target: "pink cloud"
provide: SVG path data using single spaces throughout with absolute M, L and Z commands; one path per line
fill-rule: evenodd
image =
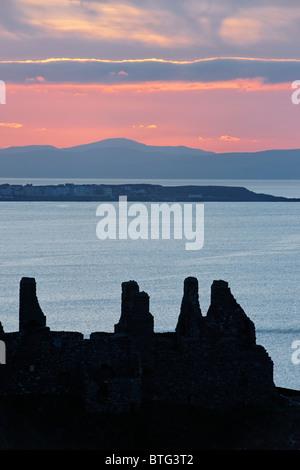
M 38 77 L 30 78 L 26 78 L 26 82 L 27 82 L 31 83 L 30 82 L 34 83 L 38 82 L 41 83 L 46 81 L 44 77 L 40 76 L 36 76 Z

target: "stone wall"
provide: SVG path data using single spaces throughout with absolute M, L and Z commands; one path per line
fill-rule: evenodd
M 205 317 L 202 313 L 199 302 L 197 278 L 190 277 L 185 280 L 180 313 L 175 332 L 155 333 L 153 317 L 149 310 L 149 296 L 144 292 L 140 292 L 138 284 L 134 280 L 122 284 L 121 314 L 114 333 L 93 332 L 87 340 L 78 332 L 51 331 L 46 325 L 46 318 L 37 302 L 35 278 L 22 278 L 20 286 L 19 332 L 7 333 L 0 329 L 0 338 L 6 345 L 6 365 L 0 365 L 0 396 L 30 395 L 70 395 L 82 398 L 88 411 L 95 413 L 113 412 L 118 413 L 140 408 L 143 402 L 158 401 L 179 404 L 188 404 L 222 411 L 238 404 L 261 404 L 270 402 L 276 393 L 273 381 L 273 363 L 264 348 L 256 344 L 254 325 L 234 298 L 226 281 L 214 281 L 211 290 L 211 304 Z

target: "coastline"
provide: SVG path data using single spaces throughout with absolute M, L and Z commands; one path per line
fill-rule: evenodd
M 18 185 L 4 184 L 0 185 L 0 201 L 24 201 L 28 202 L 33 201 L 52 201 L 56 202 L 67 201 L 89 202 L 90 201 L 118 201 L 120 196 L 126 196 L 129 201 L 158 202 L 273 202 L 299 202 L 300 198 L 292 198 L 277 196 L 251 191 L 244 187 L 234 186 L 193 185 L 179 186 L 166 186 L 155 184 L 137 184 L 133 183 L 127 184 L 82 184 L 66 183 L 55 185 L 34 185 L 30 184 L 22 185 Z

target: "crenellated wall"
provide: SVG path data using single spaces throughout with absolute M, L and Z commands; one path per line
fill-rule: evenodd
M 197 279 L 189 276 L 185 281 L 180 313 L 175 332 L 155 333 L 153 317 L 149 310 L 149 295 L 140 291 L 136 281 L 123 282 L 122 290 L 121 315 L 113 333 L 94 332 L 87 340 L 79 332 L 51 331 L 46 325 L 46 318 L 37 302 L 35 278 L 22 278 L 20 285 L 20 332 L 6 333 L 0 330 L 0 338 L 6 345 L 6 365 L 0 365 L 0 395 L 42 394 L 47 395 L 74 395 L 82 398 L 88 411 L 98 413 L 111 412 L 118 413 L 140 408 L 143 402 L 158 400 L 164 402 L 193 405 L 222 411 L 238 404 L 267 404 L 276 394 L 273 379 L 273 363 L 264 348 L 256 344 L 254 325 L 234 298 L 226 281 L 214 281 L 211 290 L 211 303 L 206 316 L 202 315 L 199 300 Z

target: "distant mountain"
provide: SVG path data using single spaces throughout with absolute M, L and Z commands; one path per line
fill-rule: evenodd
M 80 151 L 80 152 L 89 150 L 106 149 L 118 149 L 123 148 L 141 150 L 145 150 L 147 147 L 147 145 L 137 142 L 133 140 L 122 138 L 116 138 L 112 139 L 107 139 L 87 144 L 80 145 L 61 149 L 68 152 L 76 151 Z
M 300 150 L 272 150 L 248 153 L 223 153 L 219 154 L 182 146 L 150 146 L 127 139 L 108 139 L 97 142 L 61 149 L 51 146 L 39 146 L 11 147 L 0 150 L 0 178 L 7 178 L 95 178 L 103 179 L 107 178 L 158 179 L 300 179 Z
M 133 150 L 150 153 L 152 152 L 177 153 L 184 152 L 197 155 L 209 155 L 215 152 L 208 152 L 200 149 L 196 149 L 183 146 L 153 146 L 140 143 L 130 139 L 122 138 L 115 138 L 111 139 L 107 139 L 89 144 L 85 144 L 73 147 L 61 149 L 68 152 L 78 151 L 97 150 L 111 149 L 118 150 L 122 149 Z
M 57 150 L 57 148 L 53 146 L 49 145 L 29 145 L 27 146 L 16 146 L 8 147 L 4 149 L 0 149 L 0 152 L 14 153 L 18 153 L 22 152 L 23 154 L 24 152 L 37 151 L 35 150 L 41 151 L 55 149 Z

